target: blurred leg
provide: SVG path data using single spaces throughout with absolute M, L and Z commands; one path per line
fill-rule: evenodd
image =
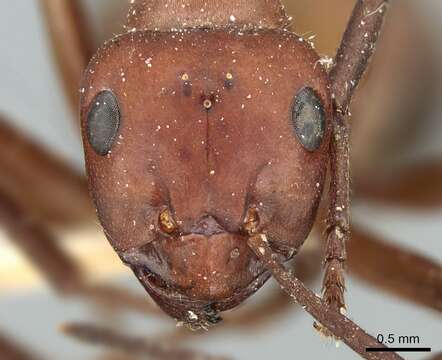
M 352 231 L 352 238 L 348 245 L 348 265 L 350 273 L 355 276 L 393 294 L 427 307 L 442 311 L 442 268 L 439 264 L 413 252 L 385 242 L 354 227 Z
M 27 256 L 54 288 L 63 293 L 79 286 L 82 280 L 80 270 L 72 259 L 65 253 L 49 231 L 39 220 L 19 205 L 5 193 L 0 188 L 0 223 L 6 230 L 9 233 L 10 237 L 23 253 Z
M 4 193 L 22 208 L 33 214 L 38 214 L 40 220 L 45 223 L 58 224 L 76 224 L 93 219 L 94 213 L 91 201 L 88 192 L 85 178 L 59 159 L 56 155 L 51 153 L 9 125 L 6 119 L 0 115 L 0 187 Z
M 11 340 L 5 337 L 0 334 L 0 358 L 4 360 L 31 360 L 42 359 L 34 355 L 31 355 L 29 351 Z
M 83 287 L 79 289 L 79 294 L 94 302 L 105 306 L 114 311 L 130 311 L 162 317 L 167 317 L 153 302 L 146 294 L 139 295 L 127 289 L 110 285 L 90 284 L 83 284 Z
M 434 160 L 415 165 L 398 171 L 393 173 L 388 177 L 379 179 L 373 179 L 373 177 L 361 179 L 355 183 L 355 194 L 358 198 L 362 198 L 392 206 L 397 206 L 421 209 L 428 209 L 438 207 L 442 207 L 442 160 Z
M 102 345 L 125 352 L 133 356 L 140 356 L 144 358 L 163 360 L 226 360 L 227 358 L 223 357 L 206 355 L 196 351 L 180 349 L 170 342 L 162 344 L 156 341 L 149 341 L 145 336 L 137 337 L 130 336 L 113 330 L 90 324 L 79 323 L 77 324 L 68 324 L 63 327 L 63 331 L 68 335 L 75 337 L 79 340 L 98 345 Z
M 127 354 L 107 352 L 103 355 L 97 358 L 97 360 L 139 360 L 139 357 L 134 357 Z
M 437 353 L 425 359 L 428 360 L 442 360 L 442 352 L 438 352 L 440 353 Z
M 80 79 L 94 51 L 92 38 L 87 21 L 87 17 L 82 12 L 79 0 L 40 0 L 42 10 L 53 46 L 55 57 L 59 67 L 65 91 L 74 112 L 77 113 L 78 106 Z

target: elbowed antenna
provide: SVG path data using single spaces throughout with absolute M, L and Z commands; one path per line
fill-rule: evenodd
M 251 29 L 285 29 L 291 23 L 280 0 L 130 0 L 131 4 L 127 18 L 126 28 L 130 31 L 141 30 L 169 31 L 178 29 L 207 28 L 214 29 L 218 28 L 233 27 L 246 30 Z

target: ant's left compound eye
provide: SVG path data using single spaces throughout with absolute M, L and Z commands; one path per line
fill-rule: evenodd
M 103 156 L 107 154 L 110 150 L 117 134 L 120 124 L 120 113 L 117 100 L 114 94 L 108 90 L 104 90 L 96 95 L 92 102 L 87 118 L 87 137 L 90 144 L 97 154 Z
M 304 87 L 297 95 L 293 104 L 291 117 L 295 133 L 302 145 L 309 151 L 316 151 L 320 146 L 324 137 L 326 126 L 325 112 L 320 99 L 312 88 L 308 87 Z

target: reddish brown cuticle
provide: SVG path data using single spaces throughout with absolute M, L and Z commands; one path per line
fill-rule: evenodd
M 120 252 L 135 249 L 146 262 L 132 267 L 150 294 L 166 312 L 177 318 L 185 318 L 187 309 L 202 309 L 209 303 L 211 311 L 222 311 L 236 306 L 260 287 L 269 276 L 247 245 L 247 237 L 259 229 L 266 232 L 277 249 L 299 249 L 310 231 L 315 218 L 329 157 L 330 125 L 333 111 L 327 74 L 318 64 L 319 56 L 299 37 L 276 26 L 275 18 L 269 17 L 269 28 L 242 32 L 219 29 L 171 33 L 144 31 L 131 32 L 107 43 L 94 57 L 83 80 L 82 109 L 83 132 L 86 132 L 87 110 L 98 89 L 111 89 L 119 102 L 121 121 L 119 132 L 108 156 L 98 156 L 85 140 L 85 152 L 90 185 L 101 222 L 113 246 Z M 306 151 L 296 138 L 290 119 L 293 100 L 299 90 L 307 86 L 313 88 L 324 108 L 327 125 L 322 145 L 314 152 Z M 172 290 L 187 300 L 186 305 L 172 297 Z M 258 212 L 251 204 L 266 203 Z M 268 2 L 274 11 L 281 9 L 276 3 Z M 138 58 L 129 57 L 130 53 L 141 54 Z M 201 317 L 208 312 L 201 310 Z

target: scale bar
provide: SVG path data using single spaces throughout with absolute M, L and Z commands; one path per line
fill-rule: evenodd
M 429 347 L 412 347 L 414 348 L 406 347 L 399 347 L 383 348 L 379 348 L 371 347 L 366 349 L 367 352 L 431 352 L 431 348 Z

